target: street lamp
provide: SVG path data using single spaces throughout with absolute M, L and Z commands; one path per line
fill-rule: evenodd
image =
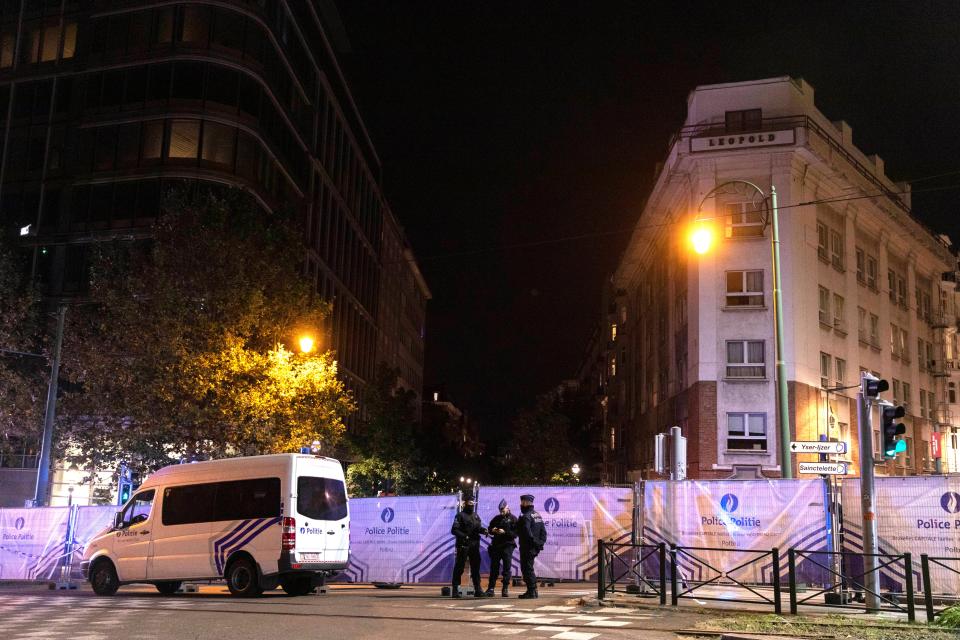
M 313 337 L 308 335 L 304 335 L 299 338 L 299 343 L 300 351 L 305 354 L 313 351 L 315 344 Z
M 579 476 L 581 469 L 580 465 L 576 463 L 574 463 L 571 468 L 571 472 L 572 472 L 574 476 Z
M 790 435 L 788 397 L 786 374 L 786 367 L 784 359 L 782 294 L 777 196 L 775 187 L 771 184 L 769 197 L 759 186 L 744 180 L 732 180 L 716 186 L 703 197 L 697 209 L 697 216 L 690 239 L 695 252 L 702 255 L 709 251 L 712 241 L 712 230 L 700 216 L 703 206 L 707 199 L 722 193 L 737 193 L 754 192 L 754 203 L 766 207 L 766 201 L 770 201 L 770 215 L 768 221 L 771 227 L 774 315 L 774 327 L 778 424 L 778 434 L 780 449 L 782 478 L 793 478 L 792 462 L 789 449 Z

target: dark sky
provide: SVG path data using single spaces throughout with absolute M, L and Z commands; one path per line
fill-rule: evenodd
M 585 342 L 598 315 L 601 285 L 626 245 L 626 231 L 517 250 L 510 245 L 625 229 L 635 222 L 669 138 L 684 120 L 687 93 L 698 84 L 788 75 L 805 77 L 815 88 L 818 107 L 831 118 L 847 120 L 862 151 L 882 155 L 889 176 L 899 180 L 960 170 L 960 2 L 683 2 L 562 1 L 340 0 L 339 6 L 353 51 L 340 58 L 382 161 L 386 196 L 408 233 L 434 297 L 428 306 L 426 385 L 444 384 L 456 401 L 497 433 L 519 406 L 576 372 Z M 954 201 L 960 189 L 914 196 L 915 213 L 932 226 L 960 240 Z M 960 183 L 960 174 L 916 185 L 926 188 Z

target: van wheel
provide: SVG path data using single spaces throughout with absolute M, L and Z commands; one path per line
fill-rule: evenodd
M 306 595 L 313 590 L 312 580 L 310 576 L 296 576 L 281 579 L 281 587 L 289 596 L 301 596 Z
M 155 587 L 157 588 L 158 592 L 164 595 L 172 595 L 178 591 L 182 585 L 182 581 L 167 581 L 155 583 Z
M 108 560 L 101 560 L 95 564 L 91 570 L 89 579 L 94 592 L 100 596 L 110 596 L 115 594 L 119 587 L 119 580 L 115 569 L 112 563 Z
M 256 566 L 249 558 L 239 558 L 230 563 L 227 569 L 225 576 L 230 593 L 235 596 L 244 597 L 253 597 L 258 596 L 263 592 L 259 585 L 258 572 Z

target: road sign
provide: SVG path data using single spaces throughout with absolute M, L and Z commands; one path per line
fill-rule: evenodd
M 842 462 L 799 462 L 799 473 L 804 474 L 833 475 L 846 475 L 847 471 L 846 463 Z
M 792 441 L 790 445 L 791 452 L 795 454 L 804 453 L 833 454 L 845 454 L 847 450 L 846 442 L 842 441 L 835 442 L 813 441 Z

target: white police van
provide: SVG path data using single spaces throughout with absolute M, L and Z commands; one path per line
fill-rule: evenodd
M 278 454 L 168 466 L 151 475 L 117 514 L 114 524 L 89 541 L 80 567 L 98 595 L 112 595 L 124 583 L 153 583 L 162 594 L 173 594 L 184 580 L 224 579 L 233 596 L 254 596 L 280 585 L 289 595 L 303 595 L 324 582 L 325 577 L 347 567 L 349 556 L 349 511 L 342 466 L 334 459 L 308 455 Z

